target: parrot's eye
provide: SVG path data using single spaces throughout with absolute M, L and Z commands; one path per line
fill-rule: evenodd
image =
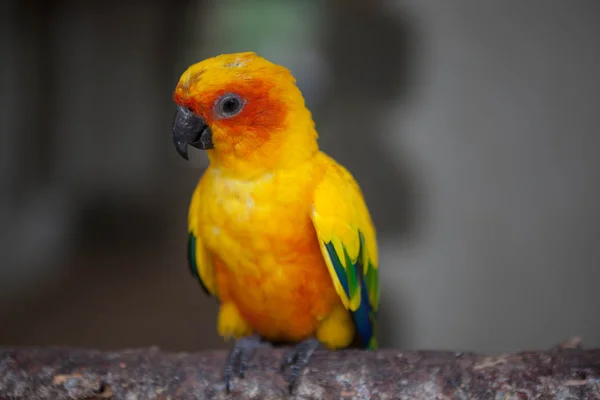
M 216 111 L 219 116 L 226 118 L 233 117 L 241 111 L 244 105 L 244 101 L 238 94 L 229 93 L 222 96 L 216 103 Z

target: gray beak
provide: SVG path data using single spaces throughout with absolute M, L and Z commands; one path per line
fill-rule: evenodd
M 178 106 L 174 117 L 172 130 L 174 145 L 179 155 L 188 161 L 187 145 L 203 150 L 213 149 L 214 145 L 212 139 L 212 131 L 203 118 L 200 117 L 191 110 L 187 108 Z

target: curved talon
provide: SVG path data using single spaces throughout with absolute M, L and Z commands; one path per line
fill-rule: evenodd
M 298 344 L 291 350 L 285 353 L 280 368 L 283 373 L 286 367 L 290 365 L 289 392 L 292 394 L 296 382 L 298 378 L 308 364 L 314 351 L 320 346 L 320 342 L 316 339 L 308 339 Z
M 227 393 L 231 392 L 234 375 L 240 378 L 244 378 L 248 364 L 254 354 L 256 348 L 262 345 L 260 337 L 254 335 L 237 340 L 234 347 L 229 354 L 223 371 L 223 375 Z

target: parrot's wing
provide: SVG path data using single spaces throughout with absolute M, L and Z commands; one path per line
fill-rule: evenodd
M 204 291 L 211 296 L 216 294 L 215 276 L 212 261 L 207 251 L 200 240 L 195 234 L 193 230 L 190 230 L 188 234 L 188 256 L 189 266 L 192 273 L 199 281 Z
M 202 287 L 209 296 L 216 295 L 217 289 L 215 277 L 215 273 L 211 255 L 207 250 L 198 234 L 200 218 L 198 217 L 201 204 L 200 198 L 201 196 L 201 181 L 193 194 L 189 210 L 188 221 L 188 238 L 187 253 L 189 265 L 191 272 L 199 281 Z
M 330 164 L 327 168 L 324 178 L 317 186 L 315 190 L 311 217 L 320 243 L 322 253 L 334 284 L 335 288 L 345 307 L 351 311 L 362 345 L 371 349 L 377 348 L 376 329 L 376 316 L 379 300 L 379 286 L 376 233 L 368 210 L 359 187 L 349 172 L 337 164 Z

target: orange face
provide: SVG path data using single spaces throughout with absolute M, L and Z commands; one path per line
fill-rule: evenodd
M 187 144 L 207 151 L 211 164 L 233 176 L 246 179 L 279 168 L 285 168 L 304 161 L 318 150 L 317 135 L 312 118 L 294 78 L 288 70 L 252 53 L 237 53 L 217 56 L 192 65 L 182 75 L 175 89 L 174 99 L 178 106 L 173 125 L 173 138 L 179 155 L 187 159 Z
M 216 152 L 235 152 L 244 155 L 264 146 L 271 140 L 276 140 L 277 135 L 285 130 L 289 108 L 286 102 L 290 97 L 290 89 L 295 88 L 293 77 L 286 69 L 271 63 L 251 53 L 244 53 L 236 55 L 224 55 L 206 60 L 192 66 L 183 74 L 175 90 L 174 99 L 179 106 L 192 110 L 196 115 L 204 120 L 212 132 L 212 139 Z

